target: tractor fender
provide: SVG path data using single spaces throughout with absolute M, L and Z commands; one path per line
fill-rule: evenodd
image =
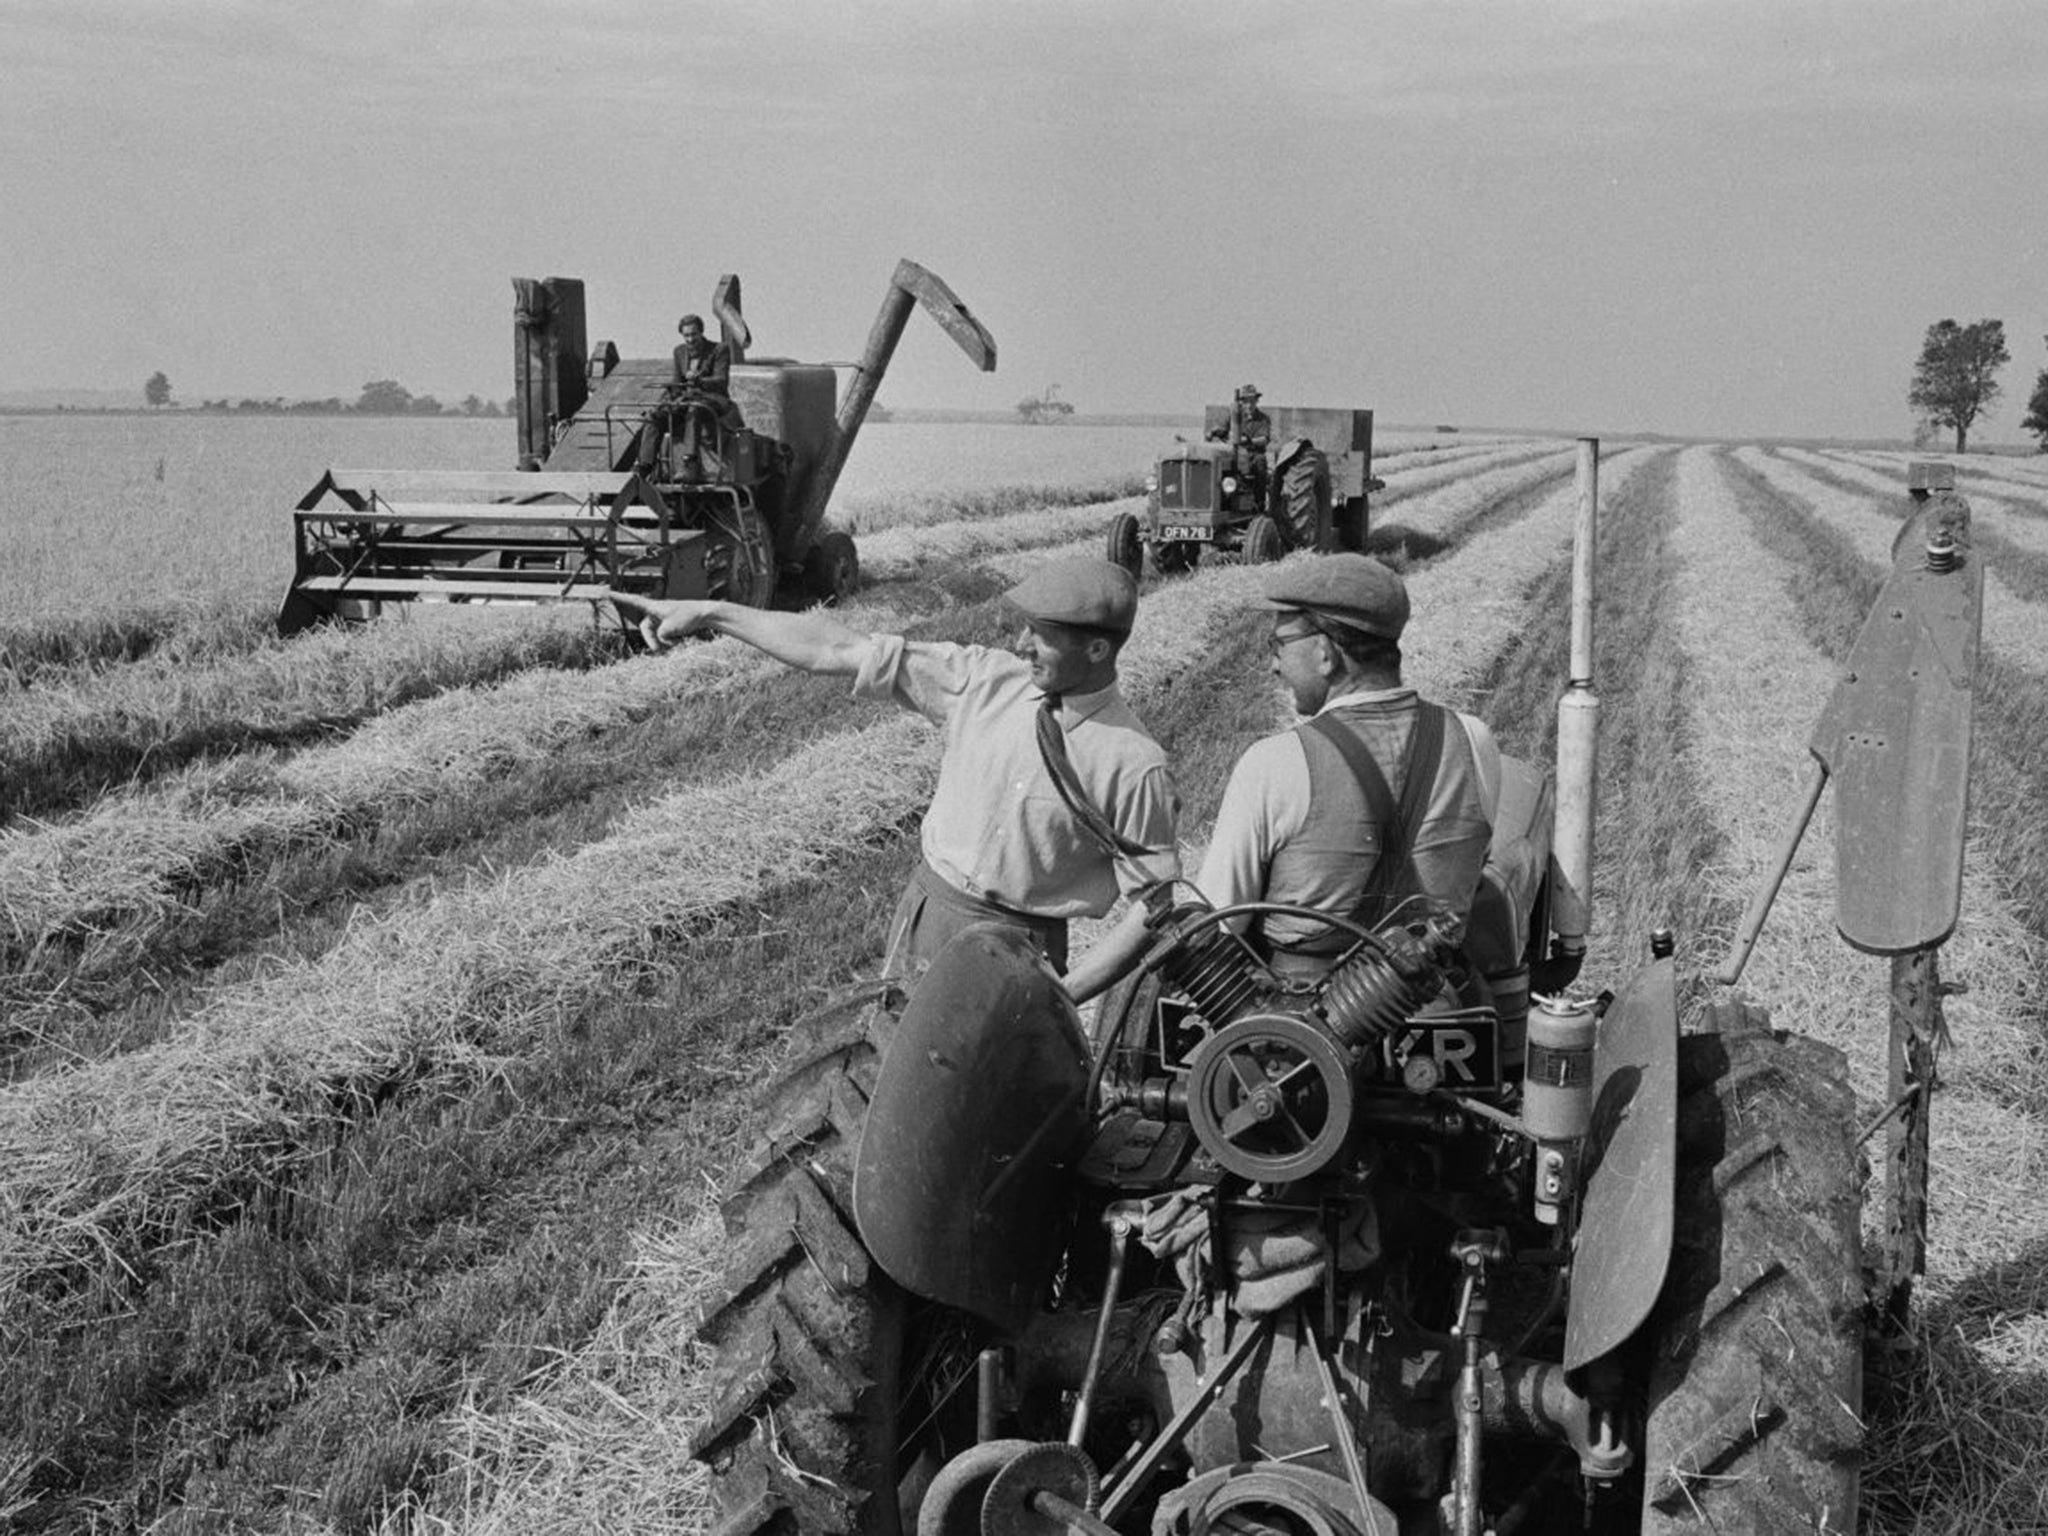
M 915 985 L 880 1067 L 860 1142 L 852 1193 L 856 1225 L 870 1253 L 892 1279 L 912 1293 L 971 1313 L 1008 1332 L 1020 1331 L 1037 1308 L 1062 1250 L 1071 1208 L 1067 1172 L 1086 1140 L 1089 1050 L 1073 1003 L 1028 936 L 997 924 L 975 924 L 954 937 Z
M 1275 441 L 1269 446 L 1268 453 L 1269 472 L 1276 480 L 1289 464 L 1305 450 L 1315 447 L 1312 440 L 1306 437 L 1294 437 L 1281 441 Z
M 1623 1345 L 1646 1321 L 1663 1286 L 1672 1248 L 1675 1193 L 1678 1028 L 1674 961 L 1657 959 L 1633 977 L 1602 1018 L 1594 1046 L 1592 1122 L 1580 1154 L 1581 1213 L 1574 1248 L 1564 1365 L 1572 1373 Z

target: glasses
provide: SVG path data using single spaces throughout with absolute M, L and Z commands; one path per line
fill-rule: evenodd
M 1311 627 L 1289 633 L 1276 632 L 1269 638 L 1269 652 L 1276 658 L 1285 647 L 1299 640 L 1320 637 L 1322 632 L 1319 628 Z

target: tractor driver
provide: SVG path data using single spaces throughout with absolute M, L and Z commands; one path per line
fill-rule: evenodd
M 708 417 L 721 432 L 736 430 L 743 422 L 729 395 L 731 355 L 728 345 L 708 341 L 701 316 L 686 313 L 677 326 L 683 340 L 673 349 L 673 371 L 662 400 L 651 412 L 640 436 L 636 468 L 643 474 L 653 473 L 663 433 L 675 432 L 680 452 L 677 476 L 686 482 L 704 479 L 702 429 Z M 716 450 L 716 434 L 710 446 Z
M 1468 917 L 1486 860 L 1502 777 L 1500 750 L 1484 722 L 1425 701 L 1402 681 L 1400 638 L 1409 616 L 1409 597 L 1400 575 L 1363 554 L 1342 553 L 1280 566 L 1267 578 L 1262 606 L 1273 611 L 1272 668 L 1304 722 L 1247 748 L 1228 780 L 1196 887 L 1216 907 L 1261 900 L 1298 905 L 1374 927 L 1405 900 L 1422 894 Z M 1254 920 L 1252 943 L 1284 977 L 1319 977 L 1352 941 L 1341 932 L 1303 918 L 1275 915 Z
M 856 697 L 896 702 L 933 720 L 944 737 L 937 786 L 921 827 L 922 862 L 906 884 L 891 926 L 884 972 L 908 974 L 928 963 L 952 936 L 971 923 L 995 921 L 1028 933 L 1058 971 L 1066 972 L 1068 920 L 1107 915 L 1120 894 L 1133 899 L 1123 920 L 1065 976 L 1077 1001 L 1095 995 L 1135 962 L 1148 942 L 1143 898 L 1178 877 L 1177 794 L 1161 748 L 1120 695 L 1117 662 L 1136 615 L 1136 585 L 1122 568 L 1098 559 L 1064 559 L 1043 566 L 1005 594 L 1024 622 L 1012 651 L 857 632 L 823 610 L 787 614 L 716 601 L 655 601 L 620 593 L 613 599 L 657 648 L 698 632 L 729 634 L 795 668 L 852 677 Z
M 1255 500 L 1263 506 L 1268 452 L 1272 433 L 1271 419 L 1259 408 L 1260 392 L 1253 384 L 1246 384 L 1236 391 L 1230 422 L 1210 433 L 1212 440 L 1226 441 L 1233 447 L 1237 469 L 1250 486 Z

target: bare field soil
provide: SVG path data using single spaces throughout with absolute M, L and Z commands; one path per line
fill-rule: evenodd
M 77 548 L 147 516 L 171 543 L 217 540 L 219 561 L 166 561 L 159 582 L 213 587 L 131 618 L 107 585 L 17 624 L 0 691 L 0 1525 L 26 1532 L 687 1532 L 705 1528 L 702 1474 L 682 1453 L 706 1386 L 688 1331 L 717 1270 L 716 1191 L 751 1135 L 749 1102 L 791 1020 L 872 972 L 937 757 L 931 730 L 721 640 L 650 658 L 600 643 L 581 613 L 436 614 L 276 644 L 236 584 L 278 576 L 282 484 L 302 477 L 304 444 L 263 485 L 199 503 L 246 424 L 125 420 L 114 425 L 116 524 L 90 521 L 91 477 L 69 466 L 25 504 L 15 460 L 0 506 L 28 509 L 38 571 L 78 576 Z M 1864 455 L 1706 446 L 1627 448 L 1602 464 L 1601 817 L 1596 986 L 1626 976 L 1654 926 L 1673 926 L 1685 975 L 1713 968 L 1789 817 L 1809 734 L 1878 583 L 1904 501 L 1897 463 Z M 1944 956 L 1952 1034 L 1935 1111 L 1934 1244 L 1911 1347 L 1871 1360 L 1863 1530 L 1889 1532 L 2039 1531 L 2048 1493 L 2039 1426 L 2048 1410 L 2048 1000 L 2048 562 L 2035 483 L 1990 471 L 1967 480 L 1992 572 L 1964 920 Z M 1568 442 L 1380 441 L 1387 486 L 1369 543 L 1411 581 L 1410 680 L 1489 719 L 1510 751 L 1546 759 L 1567 639 L 1572 492 Z M 1003 586 L 1050 553 L 1097 550 L 1162 431 L 1016 428 L 969 466 L 982 429 L 890 427 L 862 438 L 873 479 L 845 483 L 869 584 L 845 614 L 856 626 L 998 645 L 1011 636 Z M 1255 568 L 1207 560 L 1190 576 L 1147 583 L 1125 666 L 1127 692 L 1175 757 L 1192 864 L 1236 754 L 1285 719 L 1271 686 Z M 1825 802 L 1743 985 L 1778 1023 L 1846 1050 L 1862 1115 L 1884 1100 L 1884 965 L 1843 946 L 1831 926 L 1832 823 Z M 451 464 L 450 441 L 495 467 L 506 423 L 429 423 L 409 462 Z M 1716 995 L 1698 978 L 1684 995 L 1690 1025 Z

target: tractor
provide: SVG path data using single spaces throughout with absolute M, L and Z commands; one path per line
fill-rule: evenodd
M 276 622 L 282 635 L 334 618 L 368 618 L 390 601 L 603 601 L 613 589 L 662 598 L 718 597 L 752 606 L 845 599 L 858 585 L 858 554 L 850 532 L 824 525 L 829 500 L 912 309 L 921 304 L 984 372 L 995 367 L 995 341 L 943 281 L 906 259 L 898 263 L 863 354 L 839 399 L 835 366 L 747 355 L 752 343 L 736 274 L 719 279 L 711 304 L 730 358 L 729 403 L 677 390 L 670 358 L 623 360 L 609 340 L 587 350 L 583 283 L 570 278 L 514 279 L 517 471 L 486 473 L 328 470 L 295 508 L 295 571 Z M 702 450 L 686 462 L 675 441 L 692 425 Z
M 1369 494 L 1385 484 L 1371 475 L 1372 411 L 1278 407 L 1265 418 L 1271 431 L 1261 440 L 1246 440 L 1235 406 L 1207 406 L 1202 440 L 1176 439 L 1176 446 L 1157 460 L 1147 482 L 1148 504 L 1144 519 L 1125 512 L 1111 520 L 1106 557 L 1138 576 L 1147 564 L 1162 574 L 1181 574 L 1196 566 L 1204 551 L 1238 554 L 1247 563 L 1268 563 L 1295 549 L 1362 550 L 1367 530 Z M 1257 391 L 1246 385 L 1237 395 L 1256 406 Z
M 1983 588 L 1963 505 L 1947 485 L 1918 484 L 1891 575 L 1812 741 L 1816 784 L 1839 777 L 1839 926 L 1853 945 L 1894 956 L 1893 1235 L 1872 1309 L 1860 1260 L 1862 1153 L 1843 1057 L 1725 993 L 1683 1034 L 1672 933 L 1634 935 L 1639 964 L 1612 992 L 1575 993 L 1589 925 L 1595 730 L 1589 566 L 1596 499 L 1583 443 L 1570 680 L 1560 701 L 1556 773 L 1510 760 L 1486 875 L 1469 919 L 1419 901 L 1372 929 L 1323 914 L 1347 945 L 1328 975 L 1308 981 L 1273 970 L 1233 926 L 1250 910 L 1160 901 L 1145 962 L 1084 1021 L 1036 950 L 1001 927 L 970 927 L 912 984 L 884 978 L 803 1021 L 760 1106 L 766 1128 L 725 1204 L 728 1262 L 699 1327 L 716 1365 L 694 1452 L 710 1464 L 719 1536 L 788 1531 L 935 1536 L 1479 1536 L 1483 1532 L 1852 1532 L 1856 1523 L 1865 1319 L 1902 1306 L 1923 1239 L 1929 1043 L 1940 1028 L 1934 954 L 1959 912 L 1970 706 Z M 1754 904 L 1722 980 L 1734 980 L 1770 900 Z

